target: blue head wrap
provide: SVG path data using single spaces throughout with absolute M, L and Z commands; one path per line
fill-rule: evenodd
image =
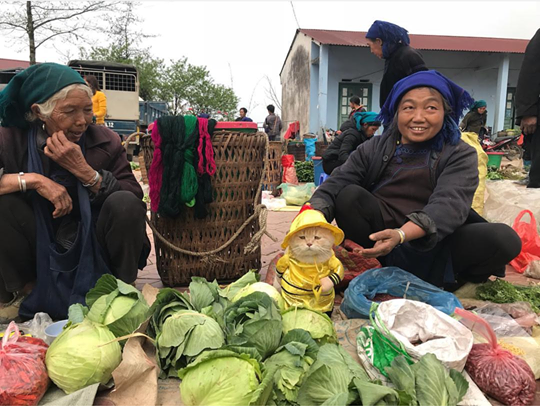
M 354 113 L 353 118 L 356 123 L 356 128 L 360 131 L 361 128 L 363 124 L 380 125 L 380 121 L 378 119 L 378 114 L 374 112 L 358 112 Z
M 395 24 L 383 21 L 377 20 L 371 25 L 366 35 L 366 38 L 374 40 L 377 38 L 381 39 L 383 43 L 382 49 L 384 58 L 388 59 L 399 46 L 410 44 L 410 39 L 407 30 Z
M 378 117 L 385 126 L 391 125 L 400 101 L 404 94 L 415 88 L 424 87 L 429 87 L 435 89 L 440 93 L 450 106 L 452 110 L 450 114 L 445 116 L 445 120 L 441 131 L 442 137 L 436 144 L 437 149 L 442 146 L 442 141 L 455 146 L 461 137 L 457 123 L 462 115 L 463 111 L 469 107 L 474 101 L 468 92 L 438 72 L 433 70 L 428 70 L 415 73 L 397 82 L 392 89 L 385 103 L 380 112 Z

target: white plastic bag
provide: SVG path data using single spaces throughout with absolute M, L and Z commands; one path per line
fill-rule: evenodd
M 418 359 L 428 353 L 432 353 L 448 368 L 452 368 L 461 372 L 464 368 L 469 353 L 473 344 L 473 336 L 470 330 L 451 317 L 428 305 L 421 302 L 402 299 L 396 299 L 381 303 L 378 308 L 379 318 L 394 337 L 401 342 L 409 355 L 414 359 Z

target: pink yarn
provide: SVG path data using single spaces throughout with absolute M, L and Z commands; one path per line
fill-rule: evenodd
M 150 207 L 153 212 L 157 212 L 159 207 L 160 197 L 160 192 L 162 184 L 163 167 L 161 145 L 162 140 L 159 132 L 157 120 L 156 119 L 151 133 L 151 137 L 154 143 L 155 148 L 152 163 L 150 167 L 148 176 L 149 184 Z
M 198 119 L 199 127 L 199 131 L 200 139 L 198 147 L 198 166 L 197 171 L 200 176 L 206 173 L 212 176 L 216 173 L 216 166 L 214 158 L 214 153 L 210 135 L 208 131 L 208 119 L 200 118 Z M 206 155 L 206 168 L 204 167 L 204 163 L 203 148 Z

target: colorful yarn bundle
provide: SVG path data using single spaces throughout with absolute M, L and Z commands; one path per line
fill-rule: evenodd
M 214 158 L 214 153 L 211 139 L 210 135 L 208 131 L 208 119 L 199 118 L 199 134 L 200 136 L 198 148 L 198 164 L 197 171 L 199 175 L 207 174 L 211 176 L 215 174 L 216 170 L 216 166 Z

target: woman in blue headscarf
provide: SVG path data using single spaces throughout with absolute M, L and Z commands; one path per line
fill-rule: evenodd
M 376 20 L 369 29 L 366 35 L 371 52 L 378 57 L 385 60 L 385 65 L 384 72 L 380 87 L 380 108 L 384 105 L 389 94 L 395 83 L 413 73 L 428 70 L 421 54 L 409 45 L 410 41 L 407 30 L 397 25 L 384 21 Z
M 461 122 L 459 126 L 463 132 L 473 132 L 480 135 L 481 129 L 485 129 L 487 118 L 487 103 L 483 100 L 477 100 L 472 106 Z
M 380 126 L 380 122 L 377 118 L 377 113 L 371 112 L 355 112 L 350 121 L 354 122 L 354 127 L 350 127 L 336 137 L 328 147 L 322 156 L 323 160 L 323 168 L 326 174 L 331 174 L 333 170 L 343 164 L 349 156 L 359 145 L 368 140 L 376 133 Z
M 482 282 L 492 275 L 504 276 L 506 264 L 518 255 L 521 249 L 521 242 L 517 234 L 507 225 L 488 223 L 470 208 L 478 182 L 477 155 L 474 149 L 460 139 L 461 134 L 456 123 L 464 109 L 472 103 L 470 95 L 460 87 L 436 71 L 423 71 L 409 76 L 395 85 L 378 117 L 388 129 L 383 135 L 363 144 L 317 189 L 311 200 L 312 207 L 322 212 L 328 221 L 335 219 L 347 238 L 364 247 L 362 255 L 369 258 L 378 258 L 384 266 L 397 266 L 437 286 L 452 285 L 465 281 Z M 477 241 L 482 241 L 480 249 Z

